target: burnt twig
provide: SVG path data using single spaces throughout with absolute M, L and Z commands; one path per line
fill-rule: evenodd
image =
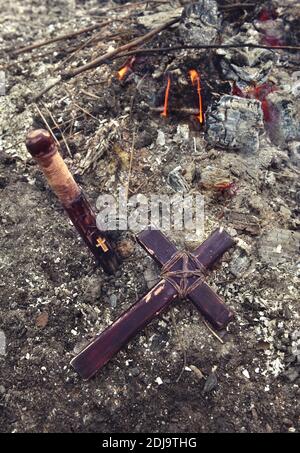
M 97 67 L 102 64 L 108 60 L 110 60 L 121 52 L 126 51 L 132 48 L 144 43 L 165 29 L 180 21 L 180 17 L 177 17 L 152 30 L 144 35 L 135 39 L 124 45 L 117 48 L 112 51 L 110 51 L 103 55 L 91 61 L 85 65 L 81 66 L 77 68 L 72 71 L 68 71 L 64 73 L 64 78 L 71 78 L 86 71 Z
M 198 109 L 192 108 L 187 108 L 181 107 L 183 108 L 174 108 L 168 109 L 172 112 L 181 114 L 186 115 L 195 115 L 199 114 L 199 107 Z M 150 107 L 150 110 L 155 113 L 162 113 L 164 109 L 163 105 L 158 107 Z
M 61 35 L 42 41 L 36 42 L 32 44 L 25 47 L 22 47 L 18 49 L 11 52 L 12 55 L 17 55 L 48 45 L 59 41 L 66 40 L 87 32 L 92 31 L 97 28 L 107 25 L 110 21 L 107 21 L 107 22 L 95 24 L 91 26 L 87 27 L 86 27 L 75 32 L 68 33 L 63 35 Z
M 257 3 L 237 3 L 235 4 L 219 5 L 219 8 L 224 9 L 242 8 L 252 7 L 257 6 Z
M 50 90 L 56 86 L 62 81 L 61 76 L 58 76 L 58 77 L 51 81 L 43 90 L 36 94 L 33 98 L 28 101 L 30 103 L 34 103 L 39 101 L 43 96 L 45 94 Z
M 221 49 L 250 48 L 254 48 L 272 50 L 300 50 L 300 46 L 275 45 L 273 46 L 262 45 L 256 44 L 247 43 L 243 44 L 228 44 L 196 45 L 184 45 L 172 47 L 154 48 L 141 48 L 130 51 L 112 56 L 111 59 L 126 57 L 133 55 L 142 54 L 156 54 L 173 52 L 188 49 L 198 50 L 207 49 Z

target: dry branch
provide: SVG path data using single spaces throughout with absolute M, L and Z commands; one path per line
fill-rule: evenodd
M 165 29 L 180 21 L 180 17 L 177 17 L 154 29 L 142 36 L 133 40 L 126 44 L 117 48 L 112 51 L 110 51 L 103 55 L 91 61 L 87 64 L 79 67 L 72 71 L 69 71 L 64 74 L 65 79 L 71 78 L 81 73 L 99 66 L 108 60 L 110 60 L 114 57 L 120 53 L 128 50 L 134 47 L 144 43 Z
M 119 53 L 116 55 L 111 57 L 111 59 L 126 57 L 133 55 L 147 54 L 166 53 L 172 52 L 189 49 L 197 50 L 208 49 L 224 49 L 247 48 L 245 47 L 272 50 L 300 50 L 300 46 L 275 45 L 273 46 L 262 45 L 256 44 L 247 43 L 243 44 L 222 45 L 220 44 L 206 45 L 185 45 L 172 47 L 158 48 L 140 48 L 124 53 Z
M 22 47 L 18 49 L 11 52 L 12 55 L 18 55 L 50 44 L 60 41 L 69 39 L 77 36 L 81 34 L 86 33 L 100 27 L 100 26 L 104 26 L 111 22 L 111 21 L 95 24 L 91 26 L 83 28 L 75 32 L 72 32 L 52 38 L 34 43 L 25 47 Z

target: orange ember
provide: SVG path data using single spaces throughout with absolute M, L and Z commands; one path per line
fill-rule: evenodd
M 134 56 L 132 57 L 126 61 L 126 63 L 118 72 L 118 78 L 120 81 L 125 79 L 124 78 L 128 75 L 129 72 L 133 71 L 133 64 L 135 63 L 136 57 Z
M 168 101 L 170 89 L 171 81 L 170 77 L 168 77 L 167 85 L 165 93 L 164 108 L 162 114 L 161 112 L 161 116 L 167 117 L 168 113 Z
M 127 74 L 130 69 L 131 68 L 127 65 L 125 65 L 125 66 L 121 68 L 118 72 L 118 78 L 119 80 L 123 80 Z
M 191 81 L 193 85 L 197 84 L 197 90 L 199 101 L 199 115 L 197 115 L 197 117 L 201 125 L 203 122 L 202 102 L 201 90 L 201 86 L 200 77 L 197 71 L 193 69 L 192 68 L 189 72 L 189 74 Z

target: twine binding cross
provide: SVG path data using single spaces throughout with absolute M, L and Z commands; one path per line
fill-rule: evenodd
M 191 253 L 184 251 L 179 251 L 173 255 L 171 259 L 162 266 L 161 277 L 168 281 L 176 290 L 178 293 L 180 298 L 183 299 L 187 297 L 194 289 L 203 284 L 204 281 L 207 274 L 207 270 L 199 260 Z M 182 268 L 178 270 L 172 270 L 172 268 L 182 259 Z M 191 285 L 189 282 L 189 277 L 198 277 Z M 196 267 L 196 269 L 189 269 L 189 263 L 192 262 Z M 180 283 L 178 284 L 175 279 L 177 278 L 180 279 Z

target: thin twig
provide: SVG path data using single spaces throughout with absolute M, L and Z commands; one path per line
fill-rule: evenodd
M 103 55 L 91 61 L 85 65 L 81 66 L 77 68 L 72 71 L 68 71 L 63 75 L 67 78 L 71 78 L 86 71 L 97 67 L 107 61 L 110 60 L 118 54 L 122 52 L 126 51 L 134 47 L 144 43 L 149 40 L 162 31 L 167 28 L 179 22 L 180 18 L 181 17 L 177 17 L 152 30 L 144 35 L 133 40 L 126 44 L 106 53 Z
M 199 107 L 198 109 L 194 108 L 187 108 L 181 107 L 183 108 L 171 108 L 170 111 L 181 114 L 186 115 L 195 115 L 199 114 Z M 163 106 L 158 106 L 160 107 L 149 107 L 151 111 L 155 113 L 159 113 L 163 112 L 164 108 Z
M 250 7 L 257 6 L 257 3 L 237 3 L 235 4 L 219 5 L 219 8 L 224 9 L 240 8 L 245 7 Z
M 173 327 L 178 338 L 179 344 L 183 354 L 183 365 L 180 373 L 176 380 L 176 383 L 178 383 L 181 378 L 186 366 L 187 361 L 186 358 L 186 351 L 182 341 L 182 336 L 180 333 L 177 328 L 174 312 L 172 310 L 171 312 L 171 319 Z
M 145 79 L 147 74 L 144 74 L 142 78 L 138 83 L 136 86 L 135 92 L 134 93 L 131 99 L 130 106 L 130 112 L 129 116 L 130 122 L 132 119 L 133 109 L 135 101 L 136 96 L 138 91 L 141 87 Z
M 204 324 L 207 328 L 213 335 L 213 337 L 214 335 L 216 339 L 217 338 L 220 343 L 224 344 L 224 342 L 221 338 L 209 325 L 204 318 L 202 320 Z
M 129 192 L 130 184 L 132 169 L 133 158 L 135 145 L 136 131 L 136 125 L 134 128 L 132 142 L 130 158 L 129 167 L 127 184 L 126 189 L 126 200 L 128 200 L 128 196 Z
M 91 26 L 83 28 L 75 32 L 71 32 L 63 35 L 56 36 L 56 37 L 41 41 L 33 43 L 33 44 L 23 47 L 20 48 L 11 52 L 13 56 L 23 53 L 54 43 L 59 41 L 66 40 L 87 32 L 92 31 L 100 26 L 105 26 L 110 22 L 112 21 L 107 21 L 107 22 L 95 24 Z
M 181 378 L 183 373 L 184 373 L 186 367 L 187 361 L 186 356 L 186 352 L 187 351 L 183 350 L 183 365 L 180 373 L 176 380 L 176 383 L 178 383 Z
M 122 32 L 111 34 L 106 36 L 102 36 L 103 31 L 101 29 L 101 31 L 97 33 L 91 37 L 86 41 L 79 46 L 77 46 L 65 60 L 61 61 L 57 69 L 60 67 L 64 66 L 67 62 L 71 60 L 82 50 L 90 44 L 95 42 L 96 41 L 101 37 L 103 42 L 104 41 L 128 34 L 128 30 L 127 32 Z M 102 45 L 108 45 L 106 44 L 102 43 L 104 44 Z
M 45 117 L 37 105 L 35 105 L 36 108 L 49 132 L 55 141 L 58 145 L 59 147 L 60 145 L 60 144 L 58 140 L 52 130 L 50 126 Z
M 136 8 L 137 6 L 141 6 L 146 5 L 149 3 L 160 4 L 170 3 L 170 0 L 144 0 L 139 2 L 133 3 L 127 3 L 110 8 L 110 11 L 116 11 L 124 9 L 129 9 L 133 7 Z
M 60 76 L 55 79 L 40 92 L 35 95 L 31 100 L 32 104 L 33 103 L 37 102 L 40 98 L 50 90 L 56 86 L 61 82 L 62 78 Z
M 102 32 L 103 31 L 96 33 L 95 35 L 93 34 L 88 40 L 76 47 L 72 53 L 66 58 L 59 63 L 59 67 L 61 67 L 63 66 L 69 61 L 73 58 L 83 49 L 99 37 L 101 36 Z
M 46 105 L 44 105 L 44 106 L 48 112 L 54 124 L 60 133 L 63 141 L 64 143 L 68 153 L 70 157 L 72 157 L 72 153 L 71 152 L 68 144 L 61 129 L 55 119 L 50 110 L 48 109 Z
M 119 58 L 126 57 L 133 55 L 144 54 L 154 54 L 174 52 L 182 50 L 191 49 L 197 50 L 206 49 L 225 49 L 248 48 L 254 48 L 270 50 L 300 50 L 300 46 L 293 46 L 277 45 L 271 46 L 255 44 L 246 43 L 244 44 L 220 45 L 216 44 L 210 45 L 185 45 L 172 47 L 156 48 L 140 48 L 124 53 L 119 53 L 111 57 L 112 60 Z
M 250 43 L 230 45 L 187 45 L 163 48 L 140 48 L 126 52 L 127 50 L 145 42 L 166 28 L 178 22 L 181 18 L 176 18 L 153 30 L 143 36 L 136 39 L 128 43 L 93 60 L 87 64 L 79 67 L 72 71 L 65 71 L 61 77 L 59 77 L 48 86 L 41 92 L 36 95 L 31 102 L 35 102 L 51 89 L 57 85 L 64 79 L 68 80 L 88 70 L 93 69 L 103 64 L 118 58 L 121 58 L 139 54 L 154 54 L 174 52 L 186 49 L 226 49 L 249 48 L 255 48 L 271 50 L 300 50 L 300 46 L 283 46 L 285 45 L 270 46 L 254 44 Z
M 119 53 L 127 50 L 131 48 L 144 43 L 165 29 L 176 23 L 180 21 L 180 17 L 177 17 L 154 29 L 144 35 L 133 40 L 128 43 L 93 60 L 89 63 L 85 65 L 79 67 L 72 71 L 65 71 L 62 76 L 60 76 L 56 79 L 48 86 L 43 90 L 36 95 L 34 97 L 30 102 L 36 102 L 46 93 L 51 89 L 57 85 L 64 79 L 70 79 L 86 71 L 97 67 L 111 59 Z
M 51 47 L 51 49 L 43 53 L 38 52 L 34 55 L 30 55 L 24 56 L 19 60 L 19 64 L 24 64 L 28 62 L 32 62 L 37 60 L 38 59 L 42 60 L 46 57 L 54 55 L 54 51 Z M 7 70 L 12 67 L 16 66 L 16 58 L 15 60 L 10 62 L 3 66 L 0 66 L 0 70 Z M 64 52 L 69 55 L 70 54 L 74 53 L 76 51 L 77 47 L 72 47 L 65 49 Z M 56 69 L 57 68 L 53 69 L 56 70 Z
M 94 116 L 89 112 L 85 109 L 79 105 L 73 102 L 73 105 L 90 117 L 98 122 L 100 122 L 100 120 Z
M 103 99 L 93 93 L 91 93 L 83 89 L 82 88 L 81 93 L 84 94 L 89 97 L 96 100 L 101 100 Z

